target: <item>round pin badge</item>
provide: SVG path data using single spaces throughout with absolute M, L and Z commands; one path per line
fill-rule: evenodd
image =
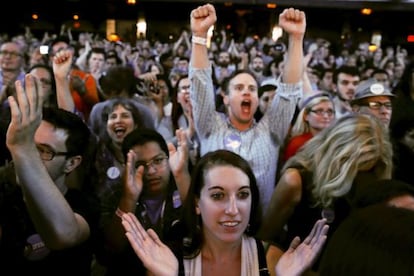
M 385 91 L 385 89 L 383 85 L 379 83 L 375 83 L 370 86 L 370 89 L 371 93 L 375 94 L 376 95 L 380 95 L 384 93 Z
M 108 177 L 111 179 L 115 179 L 119 177 L 120 175 L 120 171 L 117 167 L 113 166 L 109 168 L 108 167 L 107 173 L 106 171 Z
M 225 148 L 232 151 L 235 151 L 240 147 L 241 143 L 241 137 L 238 135 L 234 133 L 228 134 L 230 135 L 225 136 L 224 140 L 224 144 Z

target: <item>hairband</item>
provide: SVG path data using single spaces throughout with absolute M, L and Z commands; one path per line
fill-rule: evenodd
M 321 97 L 329 97 L 327 98 L 331 99 L 331 97 L 328 93 L 324 92 L 319 92 L 321 93 L 317 93 L 310 96 L 306 98 L 303 102 L 301 106 L 301 109 L 305 108 L 307 104 L 313 100 L 313 99 Z

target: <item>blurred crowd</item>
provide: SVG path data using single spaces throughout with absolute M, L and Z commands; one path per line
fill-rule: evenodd
M 335 47 L 333 42 L 321 37 L 307 37 L 306 15 L 302 10 L 286 9 L 279 15 L 279 24 L 285 32 L 276 42 L 271 37 L 248 36 L 237 42 L 225 29 L 207 36 L 210 27 L 217 22 L 214 6 L 206 4 L 191 11 L 189 30 L 184 29 L 174 42 L 153 41 L 142 38 L 135 41 L 110 41 L 93 33 L 79 33 L 75 36 L 63 25 L 59 33 L 35 37 L 28 27 L 25 33 L 10 38 L 6 33 L 0 39 L 0 275 L 41 273 L 45 275 L 144 275 L 147 270 L 155 275 L 221 275 L 225 266 L 232 275 L 378 275 L 382 270 L 372 270 L 381 263 L 388 274 L 394 263 L 385 260 L 388 248 L 375 247 L 376 244 L 405 244 L 408 253 L 389 253 L 401 261 L 397 275 L 413 275 L 413 266 L 404 258 L 414 249 L 414 243 L 404 234 L 413 228 L 409 223 L 398 241 L 387 236 L 388 227 L 385 222 L 378 240 L 369 233 L 363 237 L 367 244 L 352 239 L 360 232 L 357 227 L 366 223 L 366 232 L 379 228 L 379 218 L 390 219 L 395 226 L 413 217 L 414 179 L 410 170 L 414 159 L 414 64 L 406 48 L 399 45 L 375 46 L 366 41 L 356 41 L 352 47 Z M 353 259 L 353 253 L 359 250 L 365 254 Z M 372 262 L 361 263 L 367 258 L 378 258 Z

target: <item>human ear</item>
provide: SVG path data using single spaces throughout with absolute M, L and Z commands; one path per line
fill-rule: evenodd
M 224 95 L 223 98 L 223 102 L 226 106 L 229 105 L 229 96 L 228 95 Z
M 73 156 L 68 158 L 66 161 L 64 169 L 64 172 L 67 174 L 71 172 L 77 167 L 81 164 L 82 158 L 80 155 L 76 155 L 78 156 Z
M 199 206 L 198 202 L 199 204 L 199 199 L 196 199 L 195 202 L 195 210 L 197 215 L 200 215 L 201 213 Z

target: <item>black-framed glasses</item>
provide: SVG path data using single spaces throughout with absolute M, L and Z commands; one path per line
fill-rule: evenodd
M 180 92 L 184 93 L 185 92 L 189 92 L 190 86 L 191 85 L 186 85 L 188 86 L 183 86 L 179 87 Z
M 57 152 L 50 148 L 44 145 L 36 145 L 36 147 L 39 153 L 41 159 L 45 161 L 49 161 L 53 160 L 55 156 L 67 156 L 68 154 L 68 152 Z
M 22 57 L 23 55 L 20 53 L 12 51 L 2 50 L 1 52 L 0 50 L 0 55 L 5 56 L 9 55 L 10 57 L 14 58 L 18 57 Z
M 328 115 L 330 117 L 334 115 L 334 110 L 330 109 L 326 110 L 321 109 L 317 109 L 315 110 L 311 110 L 309 111 L 319 116 Z
M 135 168 L 137 168 L 140 166 L 144 166 L 144 170 L 146 173 L 149 169 L 151 167 L 157 170 L 162 168 L 165 166 L 165 162 L 164 161 L 168 159 L 168 157 L 164 155 L 160 156 L 157 156 L 150 160 L 146 162 L 144 161 L 137 161 L 135 164 Z
M 373 101 L 369 101 L 369 102 L 359 104 L 362 106 L 366 106 L 371 109 L 374 110 L 378 110 L 383 106 L 385 109 L 390 110 L 392 109 L 392 103 L 390 102 L 383 102 L 385 103 Z
M 52 83 L 52 81 L 48 79 L 44 78 L 41 78 L 39 79 L 42 84 L 47 85 L 51 85 Z
M 270 98 L 267 96 L 266 96 L 262 98 L 263 103 L 264 102 L 268 102 Z

